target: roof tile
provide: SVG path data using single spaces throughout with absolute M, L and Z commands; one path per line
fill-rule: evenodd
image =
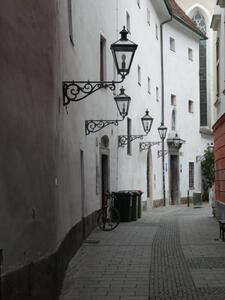
M 185 13 L 181 8 L 176 2 L 175 0 L 169 0 L 169 2 L 171 6 L 173 14 L 179 18 L 189 26 L 193 28 L 193 30 L 197 31 L 200 35 L 206 37 L 205 35 L 196 25 Z

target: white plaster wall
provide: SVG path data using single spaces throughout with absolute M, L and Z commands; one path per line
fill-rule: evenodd
M 119 1 L 119 28 L 126 21 L 126 10 L 129 14 L 131 23 L 131 40 L 135 41 L 139 46 L 133 62 L 131 73 L 126 80 L 125 85 L 127 92 L 132 98 L 129 116 L 132 120 L 132 134 L 144 134 L 140 118 L 144 116 L 146 108 L 150 110 L 150 114 L 154 119 L 152 128 L 148 136 L 141 140 L 136 140 L 132 142 L 132 155 L 127 155 L 127 148 L 119 148 L 118 189 L 141 189 L 144 193 L 141 199 L 146 200 L 147 196 L 146 192 L 147 184 L 146 178 L 147 168 L 147 151 L 139 152 L 139 142 L 144 141 L 160 141 L 157 128 L 160 126 L 161 118 L 161 75 L 160 52 L 160 23 L 170 16 L 166 13 L 165 6 L 160 16 L 157 14 L 158 4 L 162 5 L 162 2 L 157 4 L 147 0 L 141 2 L 141 8 L 138 8 L 136 1 Z M 158 199 L 162 198 L 162 183 L 161 160 L 157 158 L 157 150 L 162 149 L 155 145 L 152 149 L 152 162 L 153 168 L 152 173 L 155 180 L 155 184 L 153 184 L 153 199 Z M 128 134 L 125 121 L 119 128 L 119 135 Z M 138 83 L 137 71 L 138 65 L 141 67 L 141 87 Z M 147 88 L 147 78 L 150 77 L 151 83 L 151 93 L 149 94 Z M 150 11 L 150 26 L 147 22 L 147 6 Z M 159 89 L 159 101 L 156 101 L 156 85 Z M 156 23 L 158 27 L 158 39 L 156 39 Z
M 116 190 L 117 156 L 117 136 L 115 127 L 109 126 L 95 134 L 85 135 L 85 120 L 93 119 L 98 120 L 117 119 L 117 110 L 112 91 L 102 89 L 84 100 L 76 103 L 70 103 L 68 107 L 68 114 L 62 106 L 62 98 L 60 106 L 61 121 L 59 127 L 60 152 L 58 154 L 61 159 L 58 168 L 58 205 L 59 217 L 58 228 L 59 242 L 63 239 L 68 230 L 79 221 L 94 211 L 100 208 L 100 194 L 101 189 L 100 184 L 100 177 L 98 180 L 98 190 L 96 193 L 96 184 L 97 186 L 96 173 L 101 173 L 100 158 L 100 145 L 101 137 L 105 135 L 109 136 L 110 185 L 111 190 Z M 113 61 L 110 49 L 110 45 L 117 40 L 116 23 L 117 18 L 116 11 L 116 1 L 110 1 L 98 0 L 98 5 L 92 1 L 73 1 L 73 25 L 74 47 L 71 43 L 69 37 L 67 1 L 59 1 L 60 23 L 61 62 L 62 68 L 60 76 L 60 83 L 64 80 L 100 80 L 100 33 L 106 40 L 106 58 L 107 80 L 114 80 Z M 81 201 L 80 155 L 80 150 L 83 150 L 84 156 L 84 175 L 85 197 L 83 205 Z M 61 89 L 58 94 L 61 95 Z
M 165 58 L 165 122 L 169 132 L 171 129 L 171 116 L 173 107 L 171 104 L 171 94 L 176 95 L 176 130 L 180 138 L 186 141 L 180 149 L 181 154 L 179 158 L 180 188 L 181 197 L 185 197 L 189 188 L 189 162 L 194 162 L 195 166 L 195 190 L 199 191 L 201 188 L 200 163 L 196 163 L 196 155 L 202 155 L 207 146 L 208 139 L 203 140 L 199 132 L 200 117 L 199 110 L 199 40 L 191 32 L 186 29 L 182 30 L 182 26 L 178 23 L 172 22 L 174 23 L 168 23 L 165 29 L 164 54 Z M 175 52 L 170 50 L 170 37 L 175 38 Z M 193 100 L 193 113 L 188 113 L 188 101 Z M 193 61 L 188 60 L 188 48 L 193 49 Z M 169 180 L 169 172 L 167 178 Z

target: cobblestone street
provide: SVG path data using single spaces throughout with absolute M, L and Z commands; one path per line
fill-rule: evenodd
M 104 232 L 98 229 L 94 230 L 71 261 L 65 279 L 60 300 L 83 300 L 92 299 L 99 300 L 103 299 L 113 300 L 182 299 L 225 299 L 225 243 L 219 240 L 219 227 L 216 220 L 212 217 L 211 209 L 208 205 L 198 208 L 189 207 L 182 205 L 157 208 L 144 212 L 142 218 L 137 221 L 126 223 L 121 223 L 113 232 Z

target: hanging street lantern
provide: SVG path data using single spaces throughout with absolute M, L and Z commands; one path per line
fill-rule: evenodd
M 144 115 L 141 119 L 144 131 L 145 131 L 146 135 L 150 132 L 153 121 L 153 119 L 149 114 L 148 108 L 145 113 L 146 113 L 145 116 Z
M 165 127 L 165 126 L 161 124 L 159 128 L 158 129 L 159 135 L 161 139 L 165 139 L 167 131 L 167 127 Z
M 115 66 L 116 64 L 117 73 L 121 75 L 123 79 L 128 74 L 129 74 L 131 66 L 134 56 L 136 50 L 138 46 L 138 45 L 134 43 L 127 38 L 128 31 L 126 30 L 124 25 L 122 32 L 120 32 L 121 36 L 121 38 L 116 42 L 111 45 L 111 50 L 113 55 Z
M 120 94 L 115 97 L 114 98 L 117 105 L 118 110 L 122 118 L 124 119 L 128 114 L 131 98 L 123 92 L 126 90 L 122 87 L 121 86 L 120 93 Z

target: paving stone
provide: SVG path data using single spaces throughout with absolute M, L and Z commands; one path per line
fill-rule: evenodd
M 217 299 L 225 299 L 225 244 L 218 239 L 219 228 L 217 222 L 212 216 L 210 207 L 206 205 L 199 209 L 182 205 L 156 208 L 143 213 L 143 217 L 135 222 L 121 223 L 113 232 L 103 232 L 96 228 L 87 239 L 94 240 L 99 240 L 99 244 L 90 244 L 84 243 L 72 260 L 66 274 L 60 300 L 137 300 L 166 299 L 170 300 L 183 299 Z

